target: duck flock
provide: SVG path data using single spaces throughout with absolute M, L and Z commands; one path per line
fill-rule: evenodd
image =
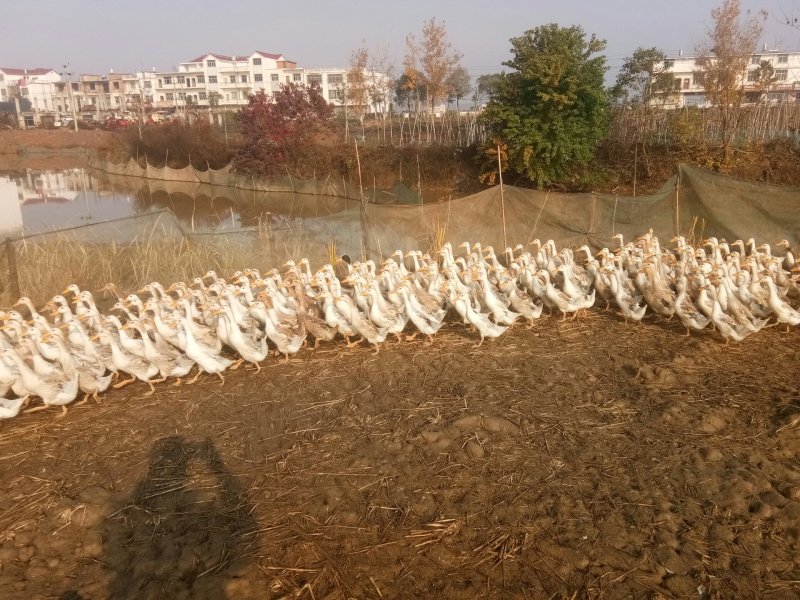
M 99 311 L 92 293 L 73 284 L 38 310 L 28 298 L 20 298 L 17 310 L 0 311 L 0 418 L 15 417 L 32 396 L 43 401 L 28 412 L 59 405 L 65 415 L 67 405 L 83 394 L 80 404 L 108 389 L 115 377 L 121 379 L 112 387 L 119 388 L 139 380 L 151 386 L 172 378 L 177 386 L 196 368 L 191 384 L 203 373 L 215 374 L 224 382 L 223 372 L 249 361 L 258 371 L 271 350 L 287 359 L 314 339 L 314 347 L 342 336 L 348 347 L 365 342 L 378 348 L 391 335 L 400 340 L 437 334 L 450 308 L 481 338 L 497 338 L 518 320 L 533 323 L 546 307 L 551 314 L 574 315 L 596 306 L 616 309 L 626 321 L 640 321 L 648 311 L 665 318 L 678 318 L 688 333 L 714 327 L 726 340 L 740 341 L 771 322 L 789 327 L 800 325 L 800 313 L 792 306 L 800 296 L 800 267 L 788 242 L 778 242 L 784 252 L 774 256 L 769 245 L 756 246 L 754 240 L 729 242 L 710 237 L 695 248 L 682 237 L 674 238 L 667 250 L 651 232 L 626 245 L 618 234 L 616 250 L 603 249 L 594 256 L 588 246 L 558 250 L 553 240 L 505 249 L 501 257 L 479 244 L 443 245 L 436 258 L 418 251 L 396 253 L 379 266 L 370 260 L 352 263 L 345 257 L 312 273 L 307 258 L 264 273 L 248 268 L 226 280 L 211 271 L 189 283 L 177 282 L 166 288 L 156 282 L 124 298 L 112 283 L 101 290 L 117 297 L 108 315 Z

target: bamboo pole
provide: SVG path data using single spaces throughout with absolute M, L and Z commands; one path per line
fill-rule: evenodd
M 502 167 L 500 150 L 500 146 L 498 143 L 497 147 L 498 167 L 500 187 L 501 208 L 503 232 L 503 239 L 504 249 L 508 247 L 507 238 L 506 220 L 504 198 L 504 187 L 502 175 Z
M 361 167 L 357 141 L 354 142 L 359 179 L 360 201 L 360 210 L 362 234 L 362 238 L 361 242 L 362 248 L 362 258 L 369 261 L 370 255 L 368 241 L 369 240 L 368 229 L 368 225 L 366 211 L 366 199 L 363 192 L 363 188 Z
M 14 244 L 11 238 L 7 238 L 5 243 L 6 249 L 6 254 L 9 278 L 9 284 L 10 300 L 15 301 L 21 297 L 19 278 Z

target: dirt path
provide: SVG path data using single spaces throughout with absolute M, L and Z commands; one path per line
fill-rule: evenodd
M 190 387 L 159 387 L 156 395 L 144 398 L 144 385 L 107 394 L 102 405 L 75 406 L 64 419 L 53 419 L 55 411 L 26 415 L 0 425 L 0 597 L 5 598 L 538 598 L 748 598 L 796 598 L 800 590 L 800 399 L 800 328 L 785 334 L 774 327 L 738 345 L 726 346 L 711 335 L 686 338 L 675 324 L 653 320 L 631 327 L 606 314 L 571 322 L 544 317 L 531 331 L 521 326 L 477 350 L 462 326 L 445 327 L 431 347 L 418 342 L 385 345 L 380 354 L 331 346 L 261 370 L 229 373 L 225 387 L 209 377 Z

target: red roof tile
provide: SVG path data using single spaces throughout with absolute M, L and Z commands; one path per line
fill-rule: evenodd
M 212 57 L 219 60 L 231 61 L 235 59 L 231 56 L 212 53 L 208 53 L 197 57 L 187 62 L 194 63 L 199 63 L 204 61 L 208 57 Z M 273 60 L 284 60 L 283 55 L 265 52 L 256 50 L 254 53 Z M 235 55 L 237 60 L 241 60 L 245 59 L 250 55 Z
M 269 53 L 257 50 L 254 52 L 264 57 L 269 58 L 273 60 L 279 60 L 283 59 L 283 55 L 281 54 L 277 54 Z
M 12 68 L 0 67 L 0 71 L 7 75 L 26 76 L 24 75 L 31 76 L 44 75 L 55 72 L 53 69 L 43 68 L 32 68 L 26 69 Z

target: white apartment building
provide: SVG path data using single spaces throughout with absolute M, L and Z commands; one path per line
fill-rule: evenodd
M 800 102 L 800 52 L 785 52 L 765 49 L 751 55 L 746 73 L 742 77 L 742 84 L 746 93 L 747 103 L 767 102 L 771 103 Z M 673 74 L 675 82 L 675 91 L 668 99 L 658 98 L 653 102 L 660 105 L 663 101 L 666 108 L 699 107 L 706 107 L 710 105 L 706 97 L 703 85 L 703 74 L 697 63 L 698 56 L 684 56 L 681 52 L 679 55 L 665 60 L 664 69 Z M 758 69 L 763 60 L 772 63 L 774 82 L 764 91 L 758 81 Z
M 24 120 L 26 124 L 32 125 L 37 124 L 39 115 L 51 113 L 54 109 L 52 94 L 52 87 L 54 83 L 60 81 L 60 75 L 52 69 L 42 68 L 23 69 L 2 67 L 0 71 L 0 102 L 10 102 L 16 97 L 28 99 L 31 104 L 31 109 Z
M 258 51 L 246 56 L 231 56 L 209 53 L 180 64 L 175 71 L 155 73 L 154 106 L 163 109 L 175 107 L 179 110 L 194 106 L 207 108 L 216 106 L 230 108 L 246 105 L 250 94 L 260 91 L 271 94 L 279 90 L 281 85 L 289 83 L 318 84 L 321 88 L 324 98 L 339 107 L 344 106 L 346 97 L 347 68 L 323 68 L 311 69 L 298 67 L 294 61 L 287 60 L 283 55 Z M 383 75 L 364 73 L 368 80 L 381 81 L 387 78 Z M 376 112 L 376 107 L 370 106 L 370 112 Z
M 112 71 L 104 75 L 83 74 L 74 79 L 70 74 L 64 78 L 53 69 L 30 69 L 0 68 L 0 102 L 11 101 L 18 96 L 31 100 L 31 110 L 21 115 L 21 125 L 32 127 L 48 122 L 57 126 L 67 125 L 73 118 L 99 122 L 110 116 L 135 118 L 151 111 L 180 112 L 194 108 L 232 110 L 247 105 L 249 94 L 263 90 L 267 94 L 274 94 L 286 83 L 318 84 L 325 99 L 338 107 L 357 104 L 347 95 L 347 68 L 303 68 L 279 54 L 256 51 L 246 56 L 231 56 L 209 53 L 179 64 L 174 71 L 151 71 L 128 74 L 117 74 Z M 365 72 L 365 78 L 378 92 L 366 101 L 368 113 L 380 113 L 389 109 L 392 88 L 387 75 Z

